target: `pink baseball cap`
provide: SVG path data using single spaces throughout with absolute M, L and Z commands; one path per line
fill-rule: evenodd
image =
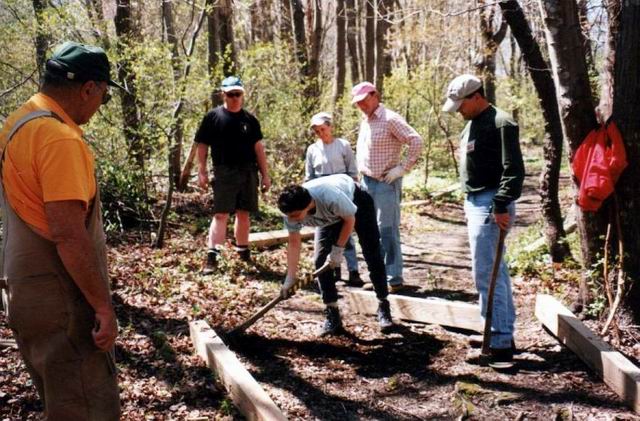
M 353 87 L 351 92 L 352 98 L 351 104 L 354 104 L 365 99 L 368 94 L 377 91 L 375 86 L 371 83 L 367 81 L 358 84 Z

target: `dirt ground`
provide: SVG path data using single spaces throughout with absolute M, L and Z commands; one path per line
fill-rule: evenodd
M 517 310 L 517 371 L 503 374 L 477 364 L 477 352 L 467 346 L 468 332 L 415 323 L 402 323 L 397 332 L 387 335 L 380 334 L 374 317 L 353 314 L 343 299 L 340 304 L 347 335 L 321 339 L 316 336 L 323 319 L 321 300 L 314 288 L 303 290 L 271 311 L 231 347 L 289 419 L 310 420 L 632 420 L 640 419 L 569 350 L 563 347 L 541 327 L 533 315 L 535 295 L 545 287 L 539 279 L 512 278 Z M 256 254 L 255 265 L 246 265 L 229 256 L 218 275 L 204 279 L 198 272 L 203 255 L 201 245 L 204 233 L 189 229 L 173 233 L 162 251 L 127 241 L 113 247 L 110 252 L 116 307 L 122 331 L 116 348 L 124 420 L 180 420 L 241 419 L 203 363 L 194 354 L 188 334 L 188 320 L 203 318 L 221 333 L 238 324 L 277 293 L 278 283 L 284 275 L 285 253 L 282 246 Z M 403 248 L 408 294 L 477 303 L 472 277 L 461 202 L 454 200 L 418 206 L 403 210 Z M 0 348 L 0 420 L 37 419 L 40 404 L 14 348 Z M 525 193 L 518 203 L 518 223 L 506 241 L 511 244 L 540 218 L 535 178 L 527 177 Z M 302 272 L 309 276 L 311 249 L 306 245 Z M 4 316 L 0 316 L 0 338 L 11 337 Z

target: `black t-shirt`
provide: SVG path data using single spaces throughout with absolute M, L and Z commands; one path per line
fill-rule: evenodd
M 259 121 L 251 114 L 243 109 L 234 113 L 229 111 L 222 106 L 218 106 L 205 115 L 195 136 L 195 142 L 206 144 L 210 146 L 213 165 L 242 165 L 256 162 L 255 144 L 263 138 Z

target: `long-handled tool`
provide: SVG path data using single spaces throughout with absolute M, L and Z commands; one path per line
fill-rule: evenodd
M 507 232 L 506 230 L 500 229 L 497 247 L 495 253 L 495 257 L 492 270 L 487 297 L 486 311 L 482 347 L 481 351 L 483 355 L 489 355 L 490 353 L 491 328 L 492 322 L 493 302 L 497 277 L 501 262 L 505 239 Z
M 251 326 L 272 308 L 285 299 L 282 294 L 278 294 L 278 296 L 273 299 L 261 308 L 254 314 L 241 324 L 237 326 L 227 333 L 228 338 L 229 337 L 240 334 Z M 327 261 L 322 267 L 313 272 L 312 277 L 307 277 L 303 279 L 298 279 L 292 288 L 293 291 L 305 286 L 314 278 L 331 269 L 330 265 Z

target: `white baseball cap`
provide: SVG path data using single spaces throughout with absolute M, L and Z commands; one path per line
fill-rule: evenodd
M 482 81 L 476 76 L 468 74 L 464 74 L 457 77 L 450 82 L 447 90 L 446 101 L 441 111 L 448 112 L 454 112 L 458 110 L 463 100 L 469 95 L 479 90 L 482 86 Z
M 355 104 L 366 98 L 368 94 L 373 93 L 371 92 L 376 92 L 376 87 L 371 82 L 365 81 L 358 84 L 353 87 L 351 92 L 352 96 L 351 104 Z
M 327 123 L 331 123 L 332 119 L 332 115 L 326 112 L 320 112 L 312 116 L 310 123 L 311 127 L 318 126 Z

